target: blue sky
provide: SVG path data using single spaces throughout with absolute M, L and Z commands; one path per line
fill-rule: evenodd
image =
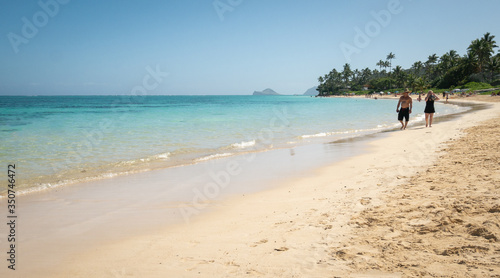
M 497 15 L 500 8 L 500 0 L 465 1 L 461 0 L 355 0 L 351 1 L 329 0 L 178 0 L 174 1 L 164 0 L 59 0 L 19 1 L 1 0 L 0 16 L 0 95 L 81 94 L 130 94 L 136 92 L 147 94 L 248 94 L 269 87 L 282 94 L 301 94 L 311 87 L 317 85 L 317 78 L 335 68 L 339 70 L 349 61 L 352 68 L 377 68 L 376 63 L 392 52 L 397 56 L 392 65 L 408 68 L 416 61 L 425 61 L 431 53 L 441 55 L 452 49 L 463 55 L 471 41 L 489 31 L 500 44 L 500 26 Z

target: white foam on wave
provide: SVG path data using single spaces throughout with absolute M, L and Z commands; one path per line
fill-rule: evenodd
M 333 132 L 323 132 L 315 134 L 309 135 L 303 135 L 299 137 L 305 139 L 307 138 L 324 137 L 341 134 L 345 134 L 358 132 L 358 130 L 354 130 L 352 131 Z
M 165 160 L 169 159 L 171 154 L 168 152 L 164 153 L 163 153 L 151 156 L 144 158 L 137 159 L 133 160 L 129 160 L 120 162 L 119 164 L 124 165 L 131 165 L 142 162 L 148 162 L 158 160 Z
M 255 146 L 256 142 L 257 141 L 253 140 L 251 141 L 243 141 L 239 143 L 237 143 L 231 144 L 231 147 L 234 148 L 238 149 L 242 149 L 250 147 Z
M 413 120 L 416 121 L 424 121 L 425 119 L 425 115 L 423 114 L 417 114 L 414 118 Z M 411 118 L 410 120 L 412 120 Z
M 323 133 L 319 133 L 310 135 L 303 135 L 300 137 L 304 138 L 308 138 L 321 137 L 325 137 L 329 135 L 331 133 L 321 132 Z
M 170 153 L 168 152 L 164 153 L 163 153 L 153 156 L 154 159 L 168 159 L 170 157 Z
M 103 174 L 96 178 L 111 178 L 115 177 L 119 175 L 118 173 L 105 173 Z M 94 179 L 96 179 L 95 177 Z
M 365 129 L 358 129 L 348 130 L 333 132 L 322 132 L 315 134 L 305 135 L 299 136 L 300 139 L 315 138 L 326 137 L 338 135 L 349 134 L 351 134 L 347 136 L 358 136 L 365 133 L 369 133 L 378 132 L 396 127 L 400 125 L 399 123 L 385 123 L 383 124 L 379 124 L 375 126 L 377 127 Z M 419 121 L 422 120 L 420 116 L 416 118 L 418 122 Z
M 232 153 L 221 153 L 217 154 L 209 155 L 207 156 L 195 159 L 195 162 L 199 162 L 211 160 L 212 159 L 216 159 L 230 156 L 235 155 Z

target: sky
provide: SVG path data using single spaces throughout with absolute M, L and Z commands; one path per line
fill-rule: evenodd
M 246 95 L 269 88 L 281 94 L 301 94 L 318 83 L 317 79 L 335 68 L 340 71 L 345 63 L 349 63 L 352 69 L 378 69 L 377 62 L 384 59 L 391 51 L 396 57 L 391 64 L 409 68 L 416 61 L 426 61 L 428 56 L 435 53 L 439 56 L 453 49 L 463 56 L 471 41 L 490 31 L 500 43 L 500 26 L 498 22 L 499 0 L 353 0 L 349 1 L 333 0 L 109 0 L 0 0 L 0 95 L 114 95 L 118 94 L 215 95 Z

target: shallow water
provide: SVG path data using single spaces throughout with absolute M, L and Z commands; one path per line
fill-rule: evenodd
M 18 188 L 27 191 L 44 189 L 74 182 L 101 179 L 129 173 L 190 164 L 231 156 L 307 144 L 355 137 L 379 132 L 397 127 L 396 100 L 379 100 L 352 98 L 317 98 L 300 96 L 51 96 L 1 96 L 0 101 L 0 159 L 6 168 L 9 163 L 16 163 L 20 180 Z M 436 105 L 438 116 L 462 112 L 468 108 L 452 105 Z M 422 122 L 424 103 L 415 102 L 410 124 Z

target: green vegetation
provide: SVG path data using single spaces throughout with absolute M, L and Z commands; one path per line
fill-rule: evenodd
M 479 90 L 492 88 L 492 86 L 490 84 L 481 82 L 470 82 L 460 87 L 460 89 L 469 89 L 473 91 L 475 90 Z
M 391 52 L 387 56 L 385 61 L 381 60 L 375 65 L 380 68 L 372 70 L 368 68 L 352 70 L 350 65 L 346 63 L 341 72 L 334 69 L 327 74 L 318 78 L 319 84 L 318 89 L 319 95 L 364 94 L 371 92 L 388 91 L 402 91 L 404 87 L 415 91 L 423 91 L 430 88 L 435 88 L 435 92 L 441 92 L 447 89 L 470 89 L 471 91 L 485 89 L 500 85 L 500 53 L 494 54 L 494 49 L 498 47 L 491 33 L 485 33 L 482 38 L 473 40 L 467 49 L 467 54 L 461 57 L 455 50 L 451 50 L 440 57 L 435 54 L 430 55 L 425 62 L 419 61 L 415 62 L 410 69 L 404 69 L 400 66 L 392 67 L 392 61 L 397 56 Z

